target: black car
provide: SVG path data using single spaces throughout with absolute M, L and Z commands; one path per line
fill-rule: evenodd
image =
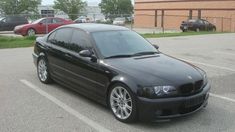
M 216 31 L 216 26 L 205 20 L 201 19 L 191 19 L 187 21 L 183 21 L 180 27 L 180 28 L 183 32 L 191 30 L 189 31 L 197 31 L 195 32 L 204 31 Z
M 15 26 L 21 25 L 24 24 L 28 24 L 28 20 L 23 16 L 8 16 L 0 18 L 0 31 L 10 31 L 14 30 Z
M 34 62 L 37 67 L 37 71 L 39 79 L 42 83 L 49 83 L 53 80 L 86 96 L 109 107 L 116 118 L 123 122 L 130 122 L 137 119 L 146 120 L 151 120 L 159 118 L 170 118 L 188 115 L 197 111 L 206 106 L 209 95 L 210 85 L 207 80 L 206 73 L 196 66 L 164 54 L 159 51 L 157 46 L 152 45 L 146 40 L 138 34 L 124 27 L 99 24 L 71 24 L 56 29 L 45 36 L 37 38 L 33 54 Z

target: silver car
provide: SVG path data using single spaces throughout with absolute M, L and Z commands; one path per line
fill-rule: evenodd
M 118 17 L 114 19 L 113 24 L 113 25 L 117 25 L 124 26 L 126 21 L 124 17 Z

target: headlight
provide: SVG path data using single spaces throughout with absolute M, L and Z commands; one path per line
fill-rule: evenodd
M 138 90 L 138 95 L 145 97 L 151 98 L 156 97 L 162 97 L 175 95 L 177 92 L 175 87 L 173 86 L 156 86 L 152 87 L 145 87 Z
M 204 73 L 203 76 L 203 86 L 205 86 L 206 85 L 208 81 L 206 73 Z
M 154 89 L 155 94 L 158 95 L 164 95 L 171 94 L 171 92 L 176 91 L 176 88 L 172 86 L 155 86 Z

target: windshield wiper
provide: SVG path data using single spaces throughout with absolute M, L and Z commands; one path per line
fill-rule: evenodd
M 147 51 L 145 52 L 139 52 L 132 55 L 132 56 L 136 56 L 147 55 L 157 54 L 159 52 L 153 51 Z
M 105 57 L 105 59 L 114 58 L 121 58 L 128 57 L 132 57 L 132 55 L 124 54 L 122 55 L 115 55 L 107 57 Z

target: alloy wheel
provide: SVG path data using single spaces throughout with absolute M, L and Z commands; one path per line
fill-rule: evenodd
M 117 118 L 124 120 L 126 119 L 131 115 L 133 107 L 132 109 L 132 107 L 133 105 L 131 97 L 128 91 L 124 88 L 120 86 L 118 86 L 112 89 L 114 90 L 111 91 L 110 98 L 110 105 L 113 112 Z
M 35 30 L 33 29 L 29 29 L 28 32 L 28 36 L 34 36 L 35 34 Z
M 40 80 L 44 82 L 47 80 L 48 76 L 47 67 L 46 63 L 44 59 L 40 59 L 38 63 L 38 75 Z

